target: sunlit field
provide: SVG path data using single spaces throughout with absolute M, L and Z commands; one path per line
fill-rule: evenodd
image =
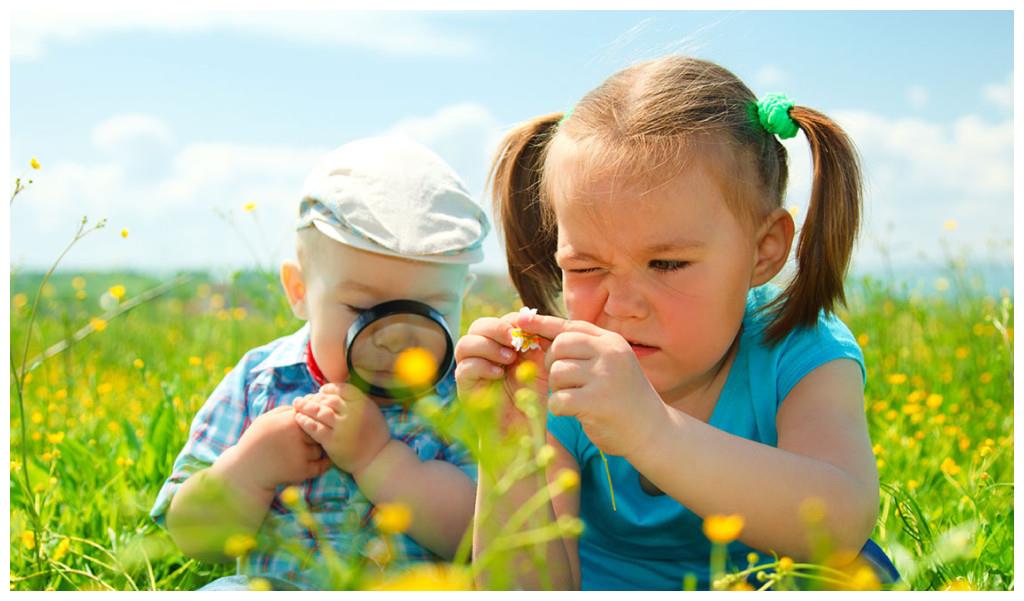
M 204 564 L 184 557 L 147 514 L 184 441 L 193 415 L 222 377 L 248 349 L 298 329 L 272 275 L 245 272 L 218 283 L 201 273 L 161 279 L 134 274 L 57 273 L 39 290 L 42 274 L 14 273 L 11 283 L 11 589 L 48 589 L 192 589 L 235 570 L 233 565 Z M 849 308 L 841 313 L 864 349 L 868 372 L 865 406 L 882 483 L 881 508 L 874 538 L 895 561 L 910 589 L 1007 589 L 1013 586 L 1013 493 L 1012 302 L 1008 296 L 986 296 L 966 278 L 949 277 L 945 294 L 915 290 L 890 282 L 863 280 L 849 282 Z M 720 588 L 872 587 L 878 584 L 865 574 L 849 574 L 846 580 L 784 557 L 765 565 L 729 566 L 718 581 Z M 460 588 L 472 582 L 463 553 L 463 566 L 441 571 L 392 571 L 370 577 L 348 571 L 338 582 L 341 587 Z M 468 300 L 462 328 L 478 317 L 517 309 L 515 294 L 500 280 L 483 277 Z M 453 437 L 472 437 L 487 416 L 479 401 L 459 404 L 446 423 Z M 528 441 L 512 445 L 503 461 L 519 454 L 531 461 L 539 447 Z M 559 524 L 544 537 L 573 531 L 577 524 Z M 29 321 L 34 321 L 32 340 L 25 344 Z M 18 376 L 26 368 L 19 404 Z

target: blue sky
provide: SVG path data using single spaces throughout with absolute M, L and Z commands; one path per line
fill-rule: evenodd
M 351 13 L 184 12 L 164 13 L 83 13 L 14 13 L 11 17 L 11 174 L 23 175 L 32 156 L 43 163 L 35 184 L 10 207 L 11 260 L 14 267 L 45 267 L 61 249 L 83 215 L 108 218 L 108 229 L 82 242 L 64 264 L 70 268 L 229 268 L 260 263 L 271 266 L 292 252 L 291 218 L 305 173 L 319 155 L 355 137 L 398 131 L 422 140 L 449 161 L 487 205 L 482 189 L 490 155 L 503 130 L 536 114 L 565 109 L 616 69 L 674 51 L 716 61 L 736 73 L 758 94 L 777 91 L 832 116 L 850 133 L 862 154 L 866 178 L 866 219 L 853 267 L 865 272 L 883 264 L 882 244 L 896 266 L 941 262 L 941 239 L 954 255 L 1009 264 L 1012 260 L 1013 24 L 1011 12 L 485 12 Z M 786 141 L 792 157 L 790 204 L 801 219 L 809 193 L 810 165 L 803 137 Z M 483 271 L 504 270 L 500 247 L 492 235 Z M 253 214 L 241 211 L 247 201 L 257 204 Z

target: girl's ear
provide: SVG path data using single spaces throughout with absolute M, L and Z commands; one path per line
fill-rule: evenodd
M 281 283 L 294 315 L 298 318 L 304 320 L 308 319 L 307 313 L 306 296 L 306 288 L 303 279 L 302 268 L 297 262 L 288 260 L 283 262 L 280 271 L 280 275 Z
M 795 231 L 795 225 L 791 213 L 784 209 L 780 208 L 773 211 L 766 219 L 758 231 L 752 276 L 750 286 L 754 287 L 759 286 L 769 281 L 782 270 L 790 253 Z

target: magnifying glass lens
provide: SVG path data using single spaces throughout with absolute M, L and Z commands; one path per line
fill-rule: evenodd
M 449 366 L 443 364 L 448 347 L 449 336 L 442 326 L 428 317 L 410 313 L 397 313 L 382 317 L 367 325 L 353 341 L 349 350 L 352 369 L 358 377 L 371 385 L 386 389 L 421 388 L 433 386 L 444 374 L 438 371 Z

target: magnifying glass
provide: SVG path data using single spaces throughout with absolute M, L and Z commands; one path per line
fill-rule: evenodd
M 348 331 L 346 339 L 346 358 L 350 382 L 365 393 L 382 398 L 408 400 L 430 391 L 449 374 L 454 364 L 454 341 L 443 315 L 425 303 L 413 300 L 393 300 L 376 305 L 360 313 Z

